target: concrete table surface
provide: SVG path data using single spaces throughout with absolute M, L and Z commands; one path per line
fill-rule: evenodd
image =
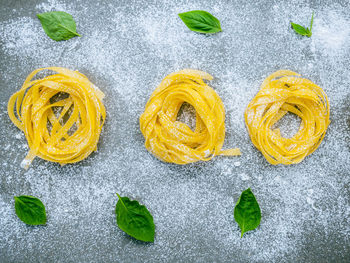
M 350 262 L 350 62 L 350 6 L 348 0 L 328 1 L 237 1 L 213 0 L 198 1 L 144 0 L 136 1 L 0 0 L 0 254 L 0 262 L 310 262 Z M 47 66 L 62 66 L 82 72 L 106 94 L 107 119 L 96 152 L 80 163 L 62 166 L 36 158 L 27 172 L 19 167 L 29 148 L 24 136 L 9 120 L 6 107 L 9 97 L 20 88 L 27 75 L 34 69 Z M 181 166 L 163 163 L 151 155 L 144 147 L 144 139 L 139 129 L 138 119 L 151 93 L 166 75 L 184 68 L 193 68 L 205 71 L 214 76 L 214 80 L 209 83 L 222 98 L 226 111 L 226 136 L 224 148 L 240 147 L 242 157 L 216 157 L 210 161 Z M 244 123 L 244 110 L 266 76 L 281 68 L 296 71 L 322 87 L 329 97 L 331 109 L 331 122 L 324 140 L 316 151 L 299 164 L 288 166 L 271 166 L 252 144 Z M 118 193 L 138 200 L 147 206 L 153 215 L 156 226 L 156 238 L 153 244 L 139 242 L 128 236 L 117 227 L 114 211 Z M 74 17 L 80 37 L 56 43 L 45 35 L 35 14 L 52 10 L 69 12 Z M 233 210 L 241 192 L 250 186 L 262 209 L 261 225 L 241 238 L 239 228 L 233 217 Z M 46 206 L 48 218 L 46 226 L 30 227 L 21 222 L 14 212 L 14 195 L 33 195 L 41 199 Z M 176 14 L 196 9 L 209 11 L 220 20 L 223 31 L 217 34 L 205 35 L 191 32 Z M 297 36 L 290 27 L 290 21 L 308 26 L 313 10 L 315 14 L 312 38 Z M 286 116 L 279 124 L 284 135 L 289 136 L 296 131 L 300 122 L 294 116 Z M 185 109 L 180 119 L 193 123 L 191 112 Z

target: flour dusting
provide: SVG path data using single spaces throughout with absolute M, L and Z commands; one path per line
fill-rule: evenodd
M 99 1 L 37 0 L 29 7 L 17 0 L 0 23 L 0 56 L 3 62 L 0 68 L 0 147 L 0 262 L 332 262 L 350 262 L 350 145 L 349 110 L 350 92 L 349 1 L 323 1 L 313 6 L 306 1 L 298 0 L 280 2 L 270 1 L 195 1 L 179 0 Z M 80 163 L 62 166 L 36 158 L 27 172 L 19 167 L 28 150 L 24 136 L 11 122 L 7 115 L 7 102 L 10 96 L 21 87 L 27 75 L 38 67 L 61 66 L 82 72 L 106 94 L 104 101 L 107 111 L 106 123 L 103 129 L 97 151 Z M 224 149 L 239 147 L 242 153 L 240 157 L 216 156 L 213 160 L 184 166 L 163 163 L 155 158 L 145 148 L 138 120 L 150 95 L 165 76 L 184 67 L 204 70 L 215 77 L 209 84 L 221 96 L 226 112 L 226 133 Z M 331 123 L 324 140 L 316 151 L 299 164 L 290 166 L 271 166 L 252 144 L 244 124 L 244 109 L 256 94 L 265 77 L 279 69 L 288 69 L 298 72 L 323 88 L 330 99 Z M 138 200 L 147 206 L 153 215 L 156 227 L 155 244 L 144 244 L 129 237 L 117 227 L 114 210 L 117 201 L 116 192 Z M 60 42 L 53 41 L 45 34 L 35 14 L 53 10 L 71 13 L 77 24 L 77 31 L 83 36 Z M 243 190 L 251 187 L 262 210 L 261 226 L 240 238 L 240 230 L 233 217 L 234 206 Z M 15 216 L 13 195 L 35 195 L 46 205 L 48 220 L 46 226 L 28 227 Z M 220 20 L 223 31 L 217 34 L 205 35 L 191 32 L 176 14 L 195 9 L 208 10 Z M 309 38 L 296 35 L 290 27 L 290 21 L 306 25 L 315 10 L 313 37 Z M 279 123 L 287 137 L 299 128 L 299 120 L 287 117 Z M 195 127 L 194 112 L 186 108 L 179 120 Z

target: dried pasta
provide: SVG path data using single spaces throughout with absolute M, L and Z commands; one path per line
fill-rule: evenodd
M 88 156 L 97 149 L 97 145 L 106 115 L 105 107 L 102 102 L 104 94 L 81 73 L 60 67 L 49 67 L 35 70 L 27 77 L 21 89 L 12 95 L 8 103 L 8 113 L 11 120 L 16 126 L 24 132 L 26 138 L 30 149 L 21 166 L 27 169 L 36 156 L 52 162 L 57 162 L 61 164 L 74 163 L 82 160 Z M 36 74 L 47 69 L 56 73 L 40 79 L 32 80 Z
M 199 161 L 207 161 L 211 159 L 216 155 L 224 155 L 231 156 L 240 155 L 240 149 L 234 149 L 222 150 L 225 136 L 225 112 L 223 104 L 220 98 L 214 90 L 206 84 L 203 80 L 211 80 L 213 77 L 207 73 L 196 70 L 186 69 L 171 74 L 165 77 L 161 83 L 153 93 L 147 103 L 144 112 L 140 118 L 140 129 L 145 138 L 145 147 L 160 160 L 171 163 L 182 164 L 186 164 Z M 179 111 L 184 101 L 193 106 L 196 111 L 196 124 L 194 132 L 186 124 L 176 120 Z
M 299 163 L 308 155 L 315 151 L 323 140 L 328 126 L 330 122 L 329 117 L 330 112 L 329 107 L 329 102 L 326 93 L 318 86 L 309 80 L 300 77 L 300 74 L 287 70 L 279 70 L 266 78 L 263 82 L 258 93 L 249 104 L 245 111 L 245 120 L 249 133 L 251 139 L 256 148 L 260 150 L 270 164 L 274 165 L 281 164 L 289 165 Z M 279 129 L 273 129 L 273 125 L 281 119 L 288 112 L 295 114 L 301 118 L 301 124 L 297 133 L 292 138 L 285 138 L 281 136 Z

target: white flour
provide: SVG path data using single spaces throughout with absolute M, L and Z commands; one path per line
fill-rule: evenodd
M 205 1 L 201 4 L 187 1 L 116 1 L 112 3 L 50 0 L 32 7 L 32 16 L 15 16 L 0 23 L 0 55 L 3 65 L 0 72 L 2 94 L 0 104 L 0 154 L 2 159 L 0 169 L 0 261 L 27 262 L 31 261 L 42 262 L 227 262 L 306 262 L 312 259 L 350 259 L 350 177 L 349 82 L 350 26 L 349 9 L 337 4 L 324 4 L 319 8 L 303 4 L 305 1 L 289 1 L 283 4 L 257 3 L 248 0 L 239 4 L 228 1 Z M 24 138 L 7 117 L 6 106 L 9 96 L 19 89 L 25 78 L 33 69 L 47 66 L 62 66 L 81 71 L 106 94 L 107 122 L 102 133 L 98 151 L 83 162 L 62 167 L 36 158 L 28 171 L 23 171 L 19 166 L 28 149 Z M 210 84 L 222 98 L 226 111 L 226 137 L 224 149 L 241 147 L 242 157 L 217 157 L 210 162 L 180 166 L 162 163 L 146 151 L 138 120 L 151 93 L 166 75 L 184 68 L 193 68 L 206 71 L 215 77 Z M 291 166 L 271 166 L 251 143 L 244 122 L 244 110 L 266 76 L 281 68 L 294 70 L 321 86 L 329 96 L 332 122 L 320 147 L 300 164 Z M 155 244 L 143 244 L 127 237 L 116 225 L 114 211 L 117 199 L 116 192 L 139 200 L 151 210 L 156 226 Z M 56 43 L 46 36 L 35 13 L 61 9 L 72 14 L 77 24 L 77 31 L 82 37 Z M 241 192 L 250 186 L 262 209 L 261 225 L 241 239 L 239 229 L 233 218 L 233 210 Z M 17 218 L 14 212 L 13 195 L 29 194 L 39 197 L 47 207 L 48 220 L 47 227 L 28 227 Z M 189 31 L 176 14 L 193 9 L 202 9 L 212 12 L 221 22 L 223 33 L 206 36 Z M 307 26 L 315 9 L 314 33 L 310 39 L 296 35 L 290 28 L 290 20 Z M 332 244 L 332 250 L 327 250 L 327 243 Z

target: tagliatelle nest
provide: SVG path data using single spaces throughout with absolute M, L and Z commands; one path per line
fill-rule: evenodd
M 181 164 L 185 164 L 195 162 L 200 160 L 205 161 L 209 160 L 216 155 L 240 155 L 239 149 L 222 150 L 225 136 L 225 112 L 223 104 L 220 98 L 215 91 L 204 82 L 202 79 L 211 80 L 213 77 L 207 73 L 196 70 L 186 69 L 166 76 L 147 102 L 144 113 L 140 116 L 140 129 L 145 138 L 145 147 L 152 153 L 161 160 L 172 163 Z M 191 104 L 196 111 L 196 126 L 193 132 L 186 124 L 176 120 L 179 110 L 184 102 Z
M 326 94 L 321 88 L 309 80 L 300 77 L 300 74 L 287 70 L 279 70 L 266 78 L 262 84 L 258 93 L 249 104 L 245 112 L 245 120 L 252 142 L 262 153 L 270 164 L 276 165 L 281 163 L 287 165 L 301 162 L 305 157 L 315 151 L 323 140 L 328 126 L 330 122 L 329 117 L 330 112 L 329 107 L 329 102 Z M 291 138 L 285 138 L 281 136 L 279 128 L 272 130 L 272 126 L 288 112 L 290 112 L 300 117 L 302 121 L 298 132 Z
M 97 145 L 106 115 L 105 108 L 102 102 L 104 94 L 81 73 L 64 68 L 58 67 L 49 67 L 35 70 L 28 76 L 20 90 L 12 95 L 8 103 L 8 113 L 11 120 L 17 127 L 23 131 L 28 142 L 30 150 L 21 165 L 23 168 L 28 168 L 34 158 L 38 156 L 43 159 L 61 164 L 74 163 L 84 159 L 97 149 Z M 44 70 L 50 70 L 58 73 L 36 80 L 32 80 L 35 75 Z M 57 100 L 58 95 L 63 95 L 61 100 Z

